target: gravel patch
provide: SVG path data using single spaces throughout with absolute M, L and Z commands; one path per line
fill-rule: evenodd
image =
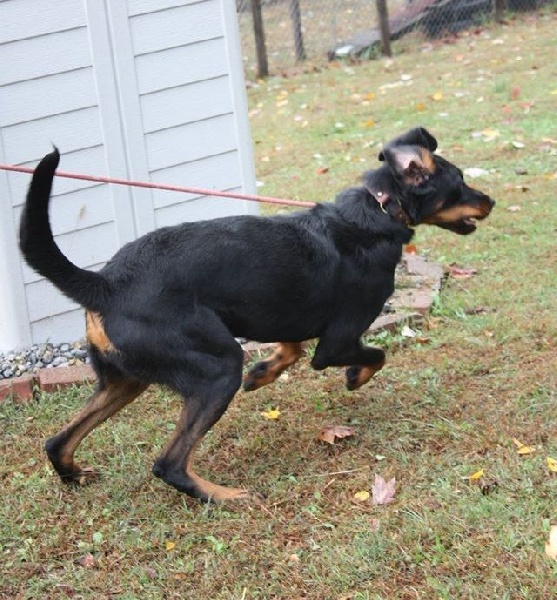
M 33 373 L 38 369 L 47 368 L 54 368 L 82 364 L 88 364 L 90 361 L 85 340 L 72 343 L 65 343 L 55 344 L 51 343 L 37 344 L 25 349 L 11 351 L 6 353 L 0 353 L 0 380 L 7 379 Z

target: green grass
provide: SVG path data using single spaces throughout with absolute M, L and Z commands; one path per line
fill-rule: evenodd
M 473 183 L 495 197 L 498 206 L 473 236 L 463 238 L 429 227 L 418 230 L 415 241 L 419 252 L 446 265 L 453 262 L 478 270 L 469 280 L 448 279 L 423 333 L 430 343 L 420 344 L 397 336 L 379 341 L 389 347 L 388 366 L 361 391 L 346 392 L 341 371 L 313 372 L 305 359 L 274 385 L 251 394 L 241 394 L 204 442 L 198 458 L 199 470 L 214 481 L 255 488 L 268 496 L 267 505 L 202 507 L 153 478 L 149 469 L 170 435 L 181 400 L 155 388 L 89 437 L 78 451 L 80 462 L 96 466 L 104 473 L 99 483 L 77 490 L 61 486 L 48 464 L 41 446 L 87 398 L 88 388 L 47 395 L 22 406 L 7 401 L 0 405 L 3 504 L 0 509 L 0 598 L 156 598 L 389 600 L 478 599 L 543 600 L 554 597 L 557 565 L 543 554 L 551 523 L 556 522 L 557 476 L 547 469 L 546 456 L 556 457 L 557 320 L 555 316 L 557 100 L 556 15 L 550 12 L 537 19 L 527 15 L 511 24 L 397 56 L 395 60 L 333 66 L 320 72 L 269 81 L 249 90 L 257 170 L 264 194 L 322 201 L 356 181 L 362 170 L 375 167 L 379 143 L 419 123 L 437 135 L 444 154 L 462 167 L 482 167 L 490 173 Z M 356 492 L 370 489 L 375 473 L 398 479 L 395 503 L 379 507 L 353 499 Z M 354 426 L 356 434 L 329 447 L 315 440 L 322 426 L 334 423 Z M 278 421 L 265 421 L 259 412 L 275 406 L 282 410 Z M 537 448 L 533 454 L 519 456 L 513 437 Z M 482 485 L 471 485 L 466 477 L 483 468 Z M 410 74 L 412 85 L 388 87 Z

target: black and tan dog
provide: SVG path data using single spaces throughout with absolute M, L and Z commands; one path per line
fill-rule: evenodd
M 279 344 L 274 354 L 249 370 L 243 388 L 252 391 L 275 380 L 284 369 L 299 360 L 303 340 L 319 338 L 311 364 L 314 369 L 345 366 L 347 387 L 353 391 L 363 385 L 384 365 L 384 351 L 362 345 L 360 337 L 379 314 L 393 290 L 395 268 L 416 224 L 434 224 L 462 235 L 475 231 L 475 220 L 487 217 L 495 203 L 486 195 L 467 186 L 459 168 L 434 153 L 438 143 L 424 128 L 416 128 L 388 143 L 378 157 L 385 165 L 363 175 L 363 185 L 343 191 L 333 204 L 320 204 L 310 210 L 272 217 L 237 216 L 158 229 L 123 247 L 100 272 L 85 271 L 71 263 L 55 244 L 49 222 L 48 207 L 54 173 L 59 161 L 58 150 L 44 157 L 34 172 L 21 222 L 20 245 L 27 263 L 86 310 L 86 332 L 98 384 L 90 401 L 63 430 L 45 443 L 47 454 L 64 482 L 82 482 L 94 472 L 74 464 L 74 453 L 82 440 L 96 427 L 140 395 L 152 383 L 165 384 L 183 396 L 182 413 L 170 442 L 153 467 L 154 474 L 180 491 L 205 501 L 248 498 L 247 490 L 227 488 L 204 480 L 192 470 L 193 454 L 205 434 L 222 416 L 242 383 L 243 352 L 235 337 Z

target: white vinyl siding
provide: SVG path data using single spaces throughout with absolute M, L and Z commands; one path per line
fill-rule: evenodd
M 3 0 L 0 9 L 0 162 L 32 166 L 56 144 L 61 153 L 60 170 L 223 190 L 256 191 L 234 3 L 229 0 L 69 0 Z M 83 268 L 99 269 L 121 245 L 159 226 L 226 215 L 258 211 L 256 205 L 248 202 L 55 178 L 51 214 L 55 239 L 71 260 Z M 0 171 L 0 201 L 3 214 L 13 214 L 0 224 L 0 278 L 11 283 L 0 287 L 0 351 L 35 342 L 70 341 L 83 337 L 83 311 L 25 265 L 17 248 L 17 232 L 29 176 Z

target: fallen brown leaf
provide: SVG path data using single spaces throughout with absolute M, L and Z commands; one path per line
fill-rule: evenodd
M 317 437 L 318 440 L 331 444 L 335 443 L 336 439 L 341 439 L 347 437 L 353 436 L 355 432 L 353 428 L 349 426 L 335 425 L 324 426 L 320 432 Z
M 386 482 L 382 476 L 376 474 L 374 483 L 372 487 L 372 500 L 374 505 L 385 505 L 390 503 L 394 500 L 396 479 L 394 477 L 387 482 Z
M 492 480 L 479 485 L 482 495 L 487 496 L 491 494 L 493 492 L 497 491 L 499 484 L 496 480 Z
M 484 306 L 479 305 L 481 306 L 472 307 L 465 310 L 465 314 L 470 315 L 475 315 L 484 314 L 490 312 L 490 309 Z
M 96 561 L 94 557 L 91 553 L 87 553 L 81 558 L 78 561 L 81 566 L 85 568 L 95 568 L 96 566 Z
M 477 274 L 477 270 L 473 268 L 469 268 L 461 267 L 455 264 L 456 263 L 452 263 L 447 267 L 447 271 L 450 276 L 456 279 L 467 279 L 471 277 L 476 274 Z
M 545 552 L 547 556 L 557 561 L 557 525 L 552 525 L 550 532 L 549 543 L 546 543 L 545 548 Z

